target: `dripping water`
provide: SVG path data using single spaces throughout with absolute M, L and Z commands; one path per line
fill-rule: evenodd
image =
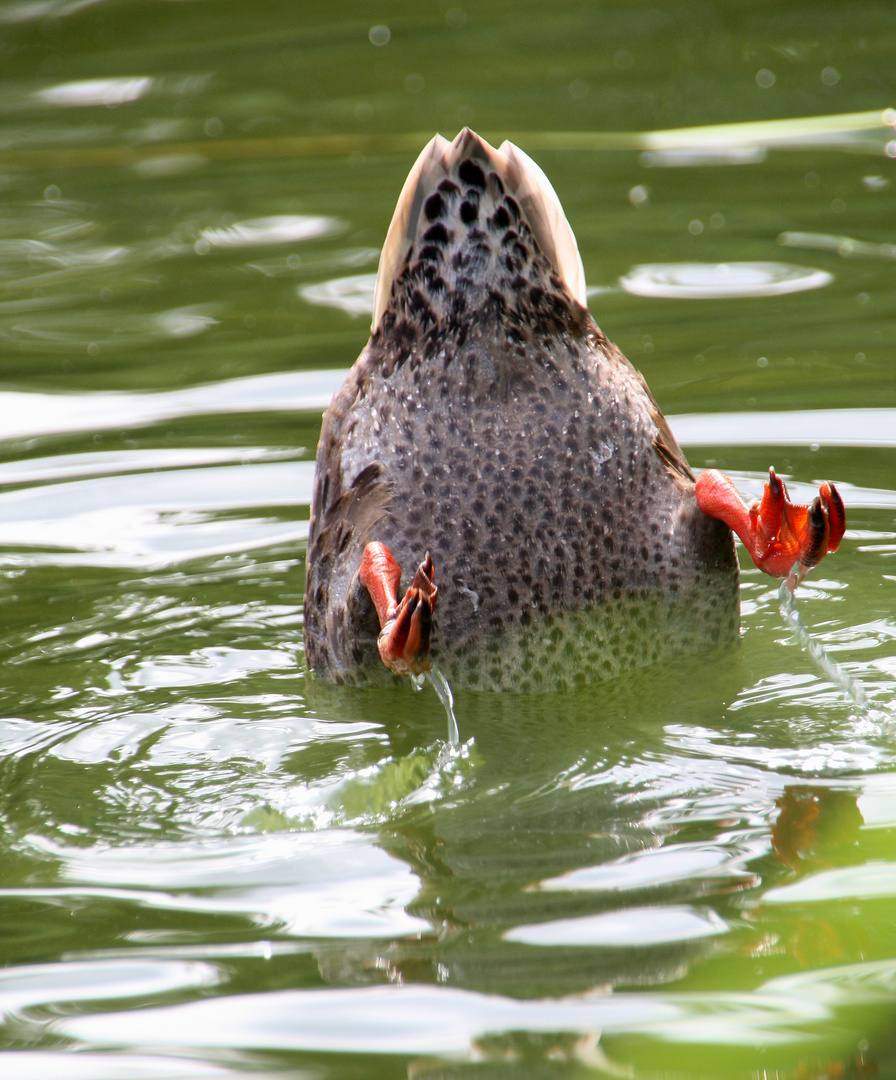
M 779 609 L 784 620 L 803 648 L 828 680 L 838 687 L 844 694 L 861 712 L 866 713 L 868 709 L 868 702 L 862 685 L 828 654 L 823 645 L 811 636 L 802 619 L 796 605 L 795 590 L 806 572 L 806 568 L 797 562 L 780 586 L 778 592 Z
M 430 682 L 446 711 L 448 723 L 448 745 L 454 751 L 459 745 L 459 730 L 454 710 L 454 704 L 453 695 L 448 682 L 444 675 L 437 668 L 433 668 L 420 677 L 419 687 L 424 680 Z

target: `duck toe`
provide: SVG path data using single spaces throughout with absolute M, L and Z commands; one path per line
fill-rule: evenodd
M 730 479 L 716 470 L 706 470 L 697 480 L 695 491 L 698 504 L 703 512 L 726 523 L 739 537 L 760 569 L 774 577 L 787 577 L 796 567 L 798 580 L 821 561 L 824 556 L 836 550 L 845 531 L 845 508 L 836 487 L 828 481 L 820 486 L 819 494 L 809 506 L 791 503 L 784 483 L 772 468 L 761 499 L 748 507 Z

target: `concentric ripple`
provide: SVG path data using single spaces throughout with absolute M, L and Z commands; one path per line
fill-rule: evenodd
M 718 263 L 684 262 L 647 264 L 637 266 L 619 280 L 622 288 L 633 295 L 662 298 L 703 299 L 774 296 L 820 288 L 834 281 L 832 274 L 822 270 L 775 262 L 740 262 Z

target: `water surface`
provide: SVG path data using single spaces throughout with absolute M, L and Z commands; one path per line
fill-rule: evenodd
M 894 743 L 896 492 L 893 15 L 886 4 L 707 5 L 388 4 L 7 0 L 0 7 L 0 541 L 4 675 L 0 689 L 1 1043 L 3 1075 L 51 1080 L 142 1078 L 493 1076 L 782 1077 L 896 1075 L 893 1018 L 896 1001 L 896 747 Z M 850 524 L 842 546 L 798 590 L 804 624 L 868 696 L 861 710 L 824 676 L 786 629 L 773 582 L 742 561 L 743 638 L 734 646 L 563 695 L 457 694 L 460 746 L 449 752 L 445 714 L 431 688 L 353 691 L 320 685 L 303 668 L 301 610 L 310 487 L 321 412 L 365 341 L 379 246 L 409 164 L 436 129 L 450 138 L 467 123 L 492 140 L 514 137 L 548 172 L 577 231 L 596 319 L 643 372 L 695 467 L 722 467 L 754 495 L 773 464 L 802 501 L 826 478 L 844 493 Z

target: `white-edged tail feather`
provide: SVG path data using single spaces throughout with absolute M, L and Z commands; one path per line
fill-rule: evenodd
M 541 168 L 526 154 L 507 140 L 496 150 L 469 129 L 465 129 L 450 143 L 438 134 L 426 146 L 413 166 L 401 191 L 380 257 L 374 300 L 372 331 L 376 331 L 390 300 L 394 281 L 400 272 L 417 235 L 424 202 L 464 159 L 472 157 L 482 161 L 499 176 L 507 193 L 516 200 L 542 253 L 563 281 L 573 298 L 583 307 L 587 306 L 585 275 L 576 240 L 556 193 Z

